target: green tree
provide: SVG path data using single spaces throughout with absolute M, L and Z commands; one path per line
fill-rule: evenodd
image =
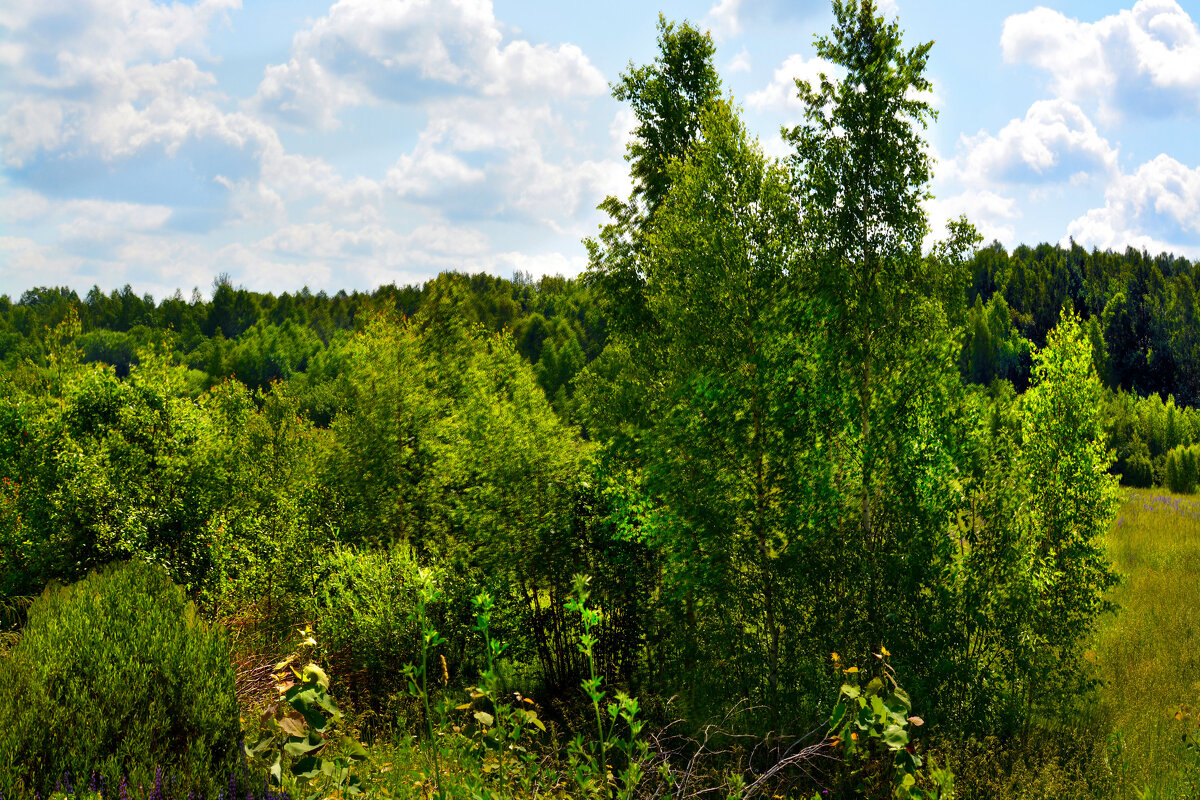
M 1120 500 L 1115 477 L 1108 472 L 1113 460 L 1104 440 L 1101 415 L 1103 387 L 1095 371 L 1090 343 L 1077 315 L 1065 313 L 1043 349 L 1034 356 L 1034 384 L 1022 399 L 1024 421 L 1022 463 L 1029 498 L 1030 554 L 1036 593 L 1029 620 L 1037 647 L 1026 684 L 1029 704 L 1054 703 L 1077 685 L 1081 675 L 1081 643 L 1088 639 L 1101 613 L 1112 608 L 1105 594 L 1118 581 L 1105 552 L 1104 537 L 1113 520 Z
M 802 206 L 803 232 L 808 249 L 808 290 L 829 302 L 833 323 L 839 327 L 846 349 L 845 367 L 856 382 L 862 535 L 869 544 L 875 538 L 872 511 L 880 435 L 872 430 L 873 417 L 878 417 L 879 376 L 898 360 L 898 350 L 917 333 L 917 309 L 936 273 L 921 253 L 928 226 L 922 203 L 927 197 L 932 164 L 920 132 L 936 114 L 926 99 L 932 86 L 924 74 L 931 42 L 904 51 L 898 24 L 879 17 L 873 0 L 834 0 L 834 36 L 816 39 L 817 55 L 847 70 L 843 80 L 833 80 L 823 73 L 819 87 L 797 80 L 806 121 L 785 134 L 796 149 L 793 159 L 797 196 Z
M 644 298 L 645 280 L 638 259 L 647 222 L 652 218 L 670 189 L 670 163 L 685 156 L 699 135 L 701 114 L 708 104 L 720 96 L 720 79 L 712 63 L 714 46 L 710 37 L 687 22 L 677 26 L 659 15 L 659 53 L 653 63 L 637 67 L 631 64 L 612 87 L 614 98 L 629 102 L 638 123 L 626 154 L 635 186 L 628 202 L 609 196 L 600 206 L 612 219 L 601 229 L 598 239 L 586 240 L 589 256 L 588 284 L 597 290 L 597 298 L 615 328 L 634 332 L 652 324 Z
M 735 656 L 743 691 L 766 690 L 771 700 L 777 699 L 786 601 L 782 584 L 796 549 L 790 544 L 786 512 L 803 488 L 799 476 L 814 477 L 795 460 L 803 452 L 796 427 L 803 424 L 788 383 L 797 341 L 788 338 L 788 323 L 780 313 L 797 239 L 786 171 L 763 156 L 728 103 L 717 101 L 702 114 L 701 135 L 687 158 L 674 162 L 669 172 L 671 187 L 649 227 L 643 263 L 647 306 L 658 325 L 629 344 L 632 352 L 644 354 L 655 379 L 645 387 L 653 414 L 643 445 L 648 491 L 667 511 L 645 532 L 665 560 L 667 586 L 684 603 L 689 635 L 714 663 Z
M 964 219 L 951 224 L 949 239 L 926 256 L 921 249 L 929 230 L 924 208 L 932 162 L 921 132 L 936 115 L 927 100 L 930 84 L 925 74 L 931 42 L 905 50 L 898 24 L 881 18 L 872 0 L 835 0 L 833 34 L 816 39 L 816 54 L 845 70 L 840 80 L 822 74 L 819 86 L 797 81 L 805 122 L 784 134 L 792 144 L 793 191 L 800 207 L 803 253 L 797 268 L 799 290 L 820 302 L 831 337 L 840 346 L 825 353 L 822 369 L 831 375 L 852 419 L 835 421 L 825 436 L 839 443 L 833 456 L 848 514 L 853 500 L 857 544 L 847 548 L 845 602 L 859 620 L 842 629 L 848 645 L 864 649 L 905 637 L 914 650 L 896 650 L 901 667 L 927 634 L 907 634 L 905 621 L 931 636 L 945 598 L 940 574 L 949 561 L 946 531 L 956 510 L 954 406 L 959 391 L 951 326 L 963 318 L 969 257 L 979 237 Z M 918 612 L 903 596 L 934 604 Z

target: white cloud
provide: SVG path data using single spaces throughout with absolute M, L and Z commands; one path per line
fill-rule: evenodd
M 1006 197 L 987 189 L 972 189 L 950 197 L 932 199 L 927 206 L 931 229 L 929 240 L 931 242 L 947 238 L 947 222 L 965 214 L 969 221 L 974 224 L 986 243 L 995 240 L 1011 245 L 1016 241 L 1016 231 L 1011 221 L 1021 217 L 1014 198 Z
M 369 94 L 351 82 L 327 71 L 316 59 L 309 56 L 291 57 L 287 63 L 267 66 L 256 95 L 246 106 L 252 109 L 268 109 L 277 116 L 296 125 L 315 127 L 325 130 L 335 130 L 341 126 L 336 114 L 344 107 L 359 105 L 369 101 Z
M 944 164 L 948 175 L 969 184 L 982 184 L 995 182 L 1032 183 L 1069 180 L 1076 175 L 1108 175 L 1116 170 L 1118 153 L 1098 131 L 1086 114 L 1075 104 L 1065 100 L 1040 100 L 1032 104 L 1023 119 L 1013 119 L 994 136 L 983 131 L 972 137 L 962 136 L 959 145 L 960 155 Z
M 299 124 L 336 128 L 338 112 L 345 107 L 378 101 L 417 102 L 456 91 L 475 95 L 559 97 L 594 96 L 605 92 L 606 82 L 579 47 L 569 43 L 553 47 L 517 39 L 502 45 L 504 36 L 488 0 L 338 0 L 322 18 L 294 37 L 291 57 L 287 63 L 269 66 L 250 106 Z
M 456 155 L 421 146 L 415 153 L 402 155 L 397 164 L 388 171 L 384 185 L 402 197 L 418 199 L 448 192 L 457 192 L 472 184 L 477 184 L 487 177 L 483 170 L 471 167 Z
M 516 251 L 509 251 L 497 255 L 489 265 L 489 271 L 498 275 L 508 276 L 519 270 L 536 278 L 557 275 L 572 277 L 578 275 L 586 266 L 586 259 L 582 254 L 567 255 L 557 251 L 533 254 Z
M 63 241 L 70 242 L 102 243 L 122 239 L 128 233 L 160 230 L 172 216 L 172 209 L 161 205 L 149 205 L 88 199 L 67 202 L 56 209 L 56 215 L 66 219 L 57 226 Z
M 390 280 L 417 281 L 448 268 L 578 273 L 583 257 L 578 240 L 598 218 L 594 206 L 607 194 L 628 194 L 628 168 L 621 158 L 634 120 L 627 110 L 593 113 L 590 99 L 605 93 L 605 79 L 576 45 L 527 41 L 496 19 L 488 0 L 342 0 L 295 36 L 284 62 L 267 68 L 255 96 L 240 102 L 222 92 L 205 41 L 238 0 L 202 0 L 193 5 L 131 0 L 44 1 L 0 8 L 0 59 L 0 157 L 20 189 L 0 174 L 0 216 L 22 234 L 0 242 L 0 277 L 6 289 L 53 282 L 74 286 L 131 284 L 161 296 L 179 287 L 207 286 L 215 273 L 228 271 L 249 287 L 277 292 L 306 284 L 325 288 L 366 287 Z M 265 111 L 305 127 L 336 129 L 341 110 L 389 104 L 417 107 L 418 142 L 382 173 L 347 174 L 311 150 L 289 151 Z
M 747 106 L 758 111 L 773 111 L 781 113 L 795 113 L 803 111 L 803 106 L 798 97 L 797 80 L 807 81 L 817 90 L 820 85 L 820 76 L 823 72 L 832 80 L 839 80 L 845 72 L 842 68 L 820 57 L 807 58 L 799 53 L 787 57 L 784 61 L 774 72 L 772 80 L 766 87 L 750 94 L 747 99 Z
M 744 47 L 728 62 L 727 71 L 731 73 L 750 72 L 752 68 L 751 57 L 748 49 Z
M 736 36 L 741 33 L 742 27 L 739 13 L 742 0 L 717 0 L 707 13 L 703 22 L 709 27 L 714 36 L 720 39 Z
M 1163 116 L 1189 109 L 1200 109 L 1200 27 L 1175 0 L 1139 0 L 1131 10 L 1124 10 L 1089 24 L 1044 7 L 1009 17 L 1005 23 L 1001 43 L 1006 61 L 1030 63 L 1050 72 L 1054 91 L 1061 97 L 1082 103 L 1096 103 L 1103 118 L 1124 114 Z
M 166 59 L 183 50 L 205 53 L 203 42 L 214 22 L 227 19 L 228 12 L 241 8 L 241 0 L 203 0 L 194 4 L 178 3 L 164 5 L 148 0 L 40 0 L 36 2 L 6 4 L 0 11 L 0 25 L 25 44 L 23 55 L 30 55 L 62 45 L 61 54 L 72 57 L 57 63 L 57 69 L 68 73 L 88 59 L 126 62 L 145 59 Z M 18 69 L 36 71 L 38 80 L 53 81 L 54 73 L 47 74 L 22 58 Z
M 488 238 L 477 230 L 449 225 L 441 221 L 421 226 L 407 233 L 401 233 L 389 226 L 371 224 L 356 229 L 336 227 L 325 221 L 285 226 L 255 244 L 255 251 L 323 261 L 343 261 L 352 266 L 359 262 L 376 263 L 391 268 L 412 264 L 427 265 L 431 260 L 449 265 L 457 259 L 484 256 L 488 247 Z
M 282 224 L 286 219 L 286 207 L 280 194 L 260 180 L 243 179 L 236 182 L 218 174 L 214 180 L 230 191 L 230 207 L 239 222 L 250 224 Z
M 0 278 L 4 284 L 26 288 L 34 286 L 63 285 L 71 283 L 82 261 L 77 257 L 59 256 L 51 252 L 51 248 L 26 237 L 0 236 Z
M 47 216 L 51 207 L 50 202 L 42 194 L 26 189 L 22 189 L 10 192 L 4 184 L 0 181 L 0 222 L 11 223 L 25 223 L 38 220 Z
M 1193 255 L 1200 253 L 1200 168 L 1190 168 L 1167 155 L 1163 154 L 1140 166 L 1133 174 L 1116 176 L 1105 191 L 1105 206 L 1092 209 L 1069 224 L 1067 234 L 1082 245 L 1121 251 L 1129 246 L 1154 252 L 1169 251 Z

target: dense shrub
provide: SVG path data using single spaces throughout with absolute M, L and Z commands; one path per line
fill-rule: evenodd
M 417 567 L 407 546 L 397 545 L 389 550 L 337 549 L 324 564 L 326 576 L 313 599 L 314 632 L 334 673 L 344 682 L 360 711 L 383 709 L 393 695 L 405 687 L 403 667 L 419 660 L 420 632 L 410 618 L 416 595 Z
M 1166 486 L 1173 492 L 1183 494 L 1195 493 L 1197 489 L 1198 465 L 1200 461 L 1200 445 L 1194 445 L 1187 447 L 1176 447 L 1168 453 L 1166 461 Z
M 137 562 L 107 567 L 68 587 L 51 586 L 31 605 L 24 633 L 0 666 L 0 788 L 8 798 L 39 791 L 44 797 L 63 775 L 87 776 L 95 772 L 115 785 L 124 777 L 150 786 L 158 767 L 204 795 L 212 795 L 237 765 L 239 722 L 228 641 L 223 629 L 211 628 L 198 619 L 194 607 L 160 567 Z

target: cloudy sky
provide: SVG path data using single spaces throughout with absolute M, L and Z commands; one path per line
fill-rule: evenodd
M 631 118 L 607 88 L 628 63 L 654 58 L 657 11 L 711 30 L 724 83 L 769 154 L 785 153 L 777 130 L 800 119 L 792 79 L 821 71 L 813 56 L 813 34 L 829 30 L 831 15 L 826 0 L 664 0 L 658 7 L 635 0 L 567 3 L 553 0 L 206 0 L 192 3 L 145 0 L 41 0 L 0 5 L 0 292 L 16 297 L 31 286 L 119 287 L 129 282 L 138 292 L 207 291 L 219 272 L 256 291 L 357 289 L 421 281 L 443 270 L 576 274 L 585 264 L 583 237 L 595 232 L 601 198 L 629 191 L 623 152 Z M 935 40 L 930 66 L 940 118 L 928 135 L 938 163 L 930 212 L 936 221 L 966 212 L 986 236 L 1008 245 L 1074 240 L 1100 249 L 1136 247 L 1200 257 L 1200 2 L 1167 0 L 1048 0 L 1045 6 L 1023 1 L 889 0 L 883 8 L 899 17 L 908 43 Z

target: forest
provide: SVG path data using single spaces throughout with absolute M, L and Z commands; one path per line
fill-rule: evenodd
M 833 0 L 835 24 L 816 46 L 846 77 L 797 84 L 805 121 L 785 132 L 791 155 L 771 159 L 749 134 L 714 65 L 714 41 L 694 24 L 659 19 L 657 58 L 628 68 L 611 88 L 638 121 L 627 154 L 633 194 L 604 201 L 607 222 L 586 242 L 588 269 L 576 278 L 444 273 L 423 284 L 349 293 L 254 293 L 220 275 L 206 296 L 39 287 L 0 302 L 0 798 L 254 798 L 370 796 L 428 798 L 1200 798 L 1200 635 L 1194 591 L 1200 544 L 1200 348 L 1195 265 L 1170 254 L 984 244 L 967 218 L 949 222 L 947 240 L 930 243 L 929 43 L 911 45 L 870 0 Z

